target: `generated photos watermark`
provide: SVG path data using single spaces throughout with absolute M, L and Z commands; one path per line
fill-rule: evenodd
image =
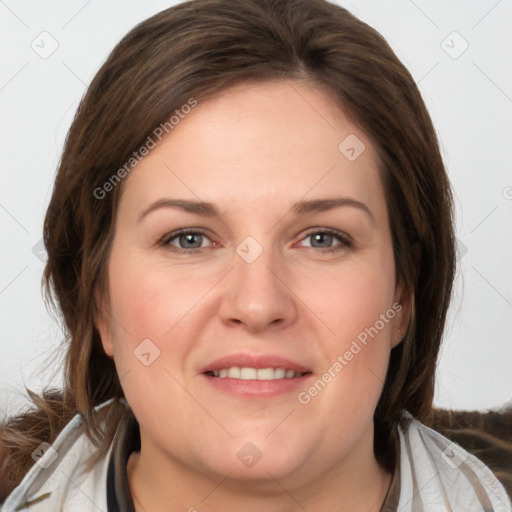
M 395 302 L 385 313 L 381 314 L 378 320 L 371 326 L 367 327 L 358 334 L 357 338 L 352 341 L 350 346 L 342 355 L 338 355 L 336 359 L 322 375 L 306 390 L 299 393 L 297 399 L 302 405 L 306 405 L 324 389 L 349 363 L 368 344 L 369 338 L 373 339 L 403 308 L 401 304 Z
M 138 150 L 133 152 L 131 157 L 115 172 L 111 176 L 103 185 L 94 189 L 93 194 L 96 199 L 101 200 L 117 186 L 150 152 L 150 151 L 156 147 L 158 141 L 160 141 L 176 127 L 192 110 L 198 103 L 195 98 L 191 98 L 172 114 L 166 122 L 162 123 L 153 130 L 152 134 L 148 136 L 144 144 Z

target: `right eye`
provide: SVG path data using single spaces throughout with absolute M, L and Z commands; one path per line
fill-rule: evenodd
M 199 252 L 206 247 L 203 243 L 204 239 L 210 239 L 202 230 L 188 228 L 172 232 L 165 235 L 160 242 L 162 246 L 168 247 L 170 249 L 179 253 L 195 253 Z M 174 241 L 177 241 L 178 246 L 174 245 Z M 216 246 L 215 242 L 212 242 L 214 247 Z

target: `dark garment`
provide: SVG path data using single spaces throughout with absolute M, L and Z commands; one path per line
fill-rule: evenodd
M 136 451 L 140 451 L 140 432 L 137 420 L 130 411 L 120 419 L 119 425 L 114 438 L 107 474 L 107 502 L 108 512 L 136 512 L 130 491 L 127 473 L 127 466 L 128 460 L 132 452 Z

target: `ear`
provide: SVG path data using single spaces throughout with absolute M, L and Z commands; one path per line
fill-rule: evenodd
M 397 313 L 393 321 L 393 329 L 391 343 L 391 348 L 393 348 L 403 341 L 412 322 L 414 314 L 414 291 L 405 292 L 401 286 L 397 286 L 393 304 L 393 308 Z
M 95 326 L 99 334 L 103 348 L 105 352 L 109 357 L 113 358 L 113 353 L 112 332 L 110 320 L 110 316 L 105 306 L 101 300 L 98 300 L 97 303 L 98 304 L 96 317 L 95 320 Z

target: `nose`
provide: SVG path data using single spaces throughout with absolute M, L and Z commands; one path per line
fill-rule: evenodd
M 294 322 L 297 316 L 297 306 L 296 299 L 289 284 L 283 262 L 278 260 L 280 256 L 271 254 L 271 249 L 264 249 L 255 261 L 249 262 L 238 254 L 234 254 L 234 266 L 227 276 L 220 311 L 220 315 L 223 322 L 228 325 L 242 325 L 251 333 L 261 332 L 271 326 L 280 329 Z

